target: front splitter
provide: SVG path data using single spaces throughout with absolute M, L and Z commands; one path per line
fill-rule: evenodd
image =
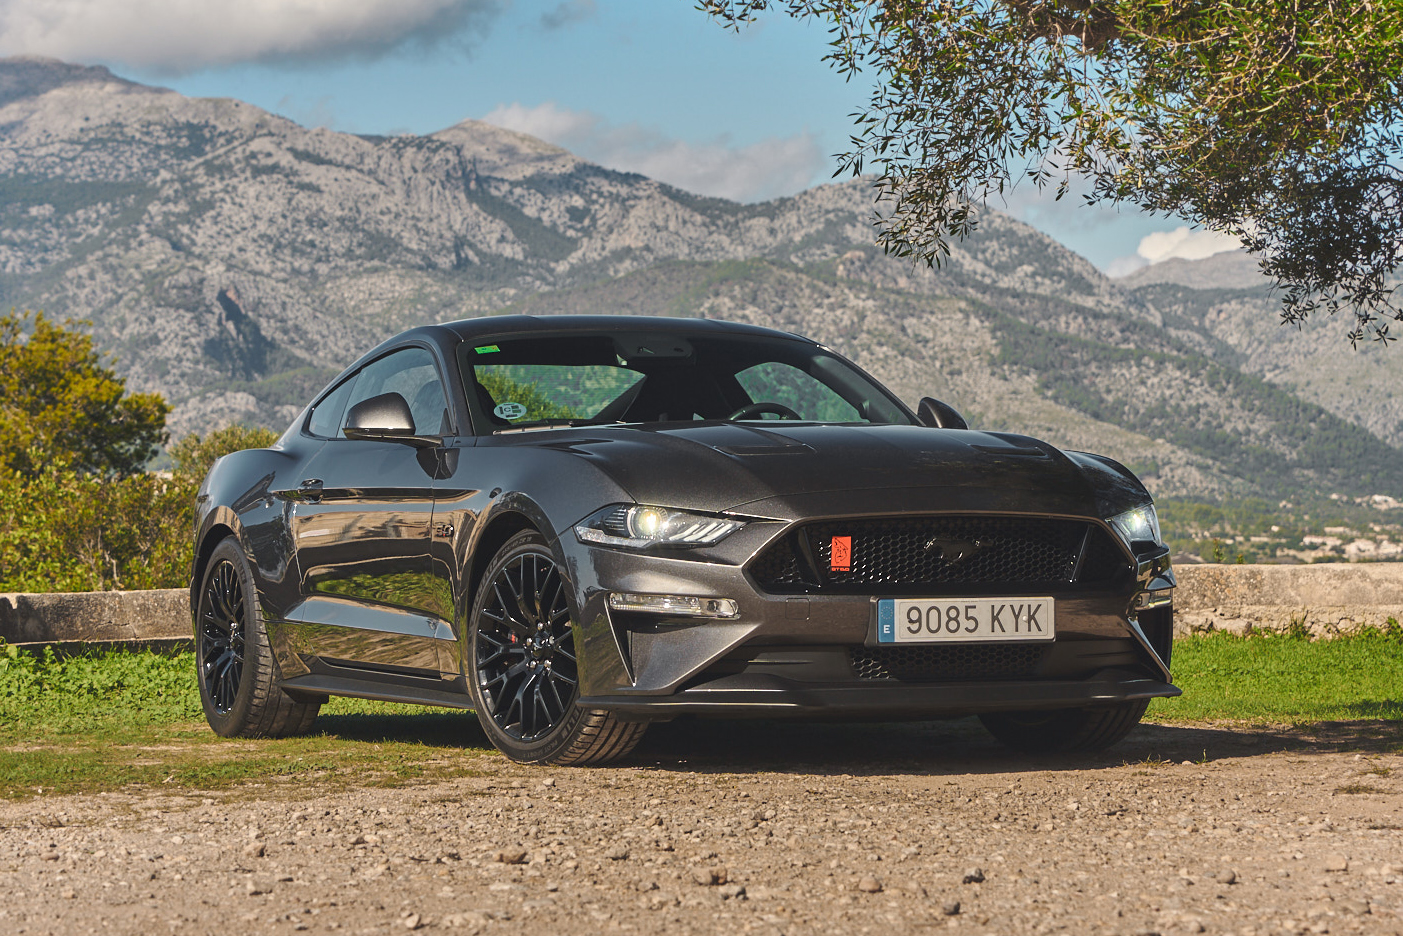
M 736 717 L 897 718 L 901 719 L 946 718 L 989 712 L 1089 707 L 1181 695 L 1181 690 L 1172 684 L 1138 676 L 1107 674 L 1086 679 L 1063 681 L 1014 681 L 929 684 L 889 683 L 872 685 L 836 684 L 804 684 L 771 676 L 733 676 L 666 696 L 636 696 L 618 695 L 581 697 L 576 703 L 579 707 L 606 710 L 634 719 L 667 719 L 686 714 L 727 718 Z

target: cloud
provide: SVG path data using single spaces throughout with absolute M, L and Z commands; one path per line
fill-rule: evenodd
M 788 137 L 772 137 L 747 146 L 733 146 L 725 136 L 700 144 L 667 138 L 657 131 L 636 124 L 614 125 L 593 112 L 569 110 L 549 102 L 529 108 L 517 103 L 500 106 L 482 118 L 486 122 L 535 136 L 610 168 L 644 175 L 688 191 L 745 202 L 761 201 L 802 191 L 828 173 L 828 163 L 813 133 L 804 133 Z
M 498 10 L 498 0 L 239 0 L 233 4 L 205 0 L 0 0 L 0 55 L 44 55 L 77 62 L 108 62 L 171 75 L 247 62 L 292 62 L 378 58 L 404 48 L 462 44 L 485 31 Z
M 1148 261 L 1137 255 L 1131 255 L 1116 258 L 1111 261 L 1104 270 L 1105 274 L 1112 278 L 1123 277 L 1149 265 Z
M 1208 230 L 1193 230 L 1183 225 L 1171 231 L 1152 233 L 1142 238 L 1137 249 L 1137 254 L 1151 265 L 1171 259 L 1200 260 L 1219 253 L 1240 249 L 1242 245 L 1238 238 Z
M 549 31 L 556 30 L 593 17 L 597 10 L 595 0 L 564 0 L 551 10 L 541 15 L 540 23 L 543 28 Z
M 1200 260 L 1217 254 L 1242 249 L 1242 243 L 1238 238 L 1204 229 L 1194 230 L 1184 225 L 1166 232 L 1153 232 L 1141 238 L 1136 254 L 1118 257 L 1110 262 L 1104 270 L 1109 277 L 1122 277 L 1148 266 L 1171 259 Z

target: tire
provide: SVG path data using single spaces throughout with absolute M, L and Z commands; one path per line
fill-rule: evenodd
M 468 632 L 469 688 L 481 727 L 497 749 L 515 762 L 563 765 L 598 765 L 623 757 L 635 747 L 646 729 L 646 723 L 621 721 L 607 711 L 582 709 L 574 704 L 580 693 L 574 641 L 574 611 L 569 589 L 545 540 L 535 531 L 525 531 L 511 538 L 492 559 L 478 587 L 470 615 Z
M 987 713 L 978 716 L 986 729 L 1003 744 L 1017 751 L 1029 753 L 1065 753 L 1098 751 L 1110 747 L 1124 738 L 1139 722 L 1148 707 L 1148 699 L 1118 703 L 1103 707 L 1043 711 Z
M 197 680 L 207 721 L 216 734 L 225 737 L 285 737 L 308 732 L 321 706 L 321 701 L 294 700 L 280 688 L 276 663 L 268 640 L 251 569 L 237 541 L 230 536 L 219 543 L 211 555 L 201 584 L 195 622 Z

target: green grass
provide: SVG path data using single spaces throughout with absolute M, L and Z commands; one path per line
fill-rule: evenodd
M 64 658 L 31 655 L 11 647 L 0 647 L 0 797 L 116 789 L 134 784 L 159 784 L 168 789 L 214 790 L 245 782 L 273 783 L 315 777 L 319 786 L 392 785 L 421 778 L 475 775 L 478 756 L 490 750 L 471 713 L 334 697 L 323 709 L 313 734 L 299 738 L 255 741 L 217 738 L 203 722 L 191 653 L 116 652 Z
M 1239 637 L 1223 633 L 1195 636 L 1175 641 L 1173 664 L 1175 682 L 1184 690 L 1181 698 L 1156 700 L 1148 712 L 1151 719 L 1173 721 L 1245 721 L 1257 723 L 1304 724 L 1322 721 L 1370 719 L 1403 719 L 1403 630 L 1396 628 L 1329 640 L 1312 640 L 1300 635 L 1258 635 Z
M 50 653 L 37 656 L 0 645 L 0 797 L 17 798 L 53 793 L 92 792 L 145 784 L 168 790 L 216 791 L 244 784 L 262 784 L 266 796 L 313 781 L 323 790 L 480 774 L 492 768 L 483 758 L 494 756 L 471 713 L 335 698 L 324 707 L 311 736 L 262 741 L 217 738 L 204 723 L 190 653 L 118 652 L 59 658 Z M 1152 703 L 1149 718 L 1154 721 L 1288 725 L 1379 719 L 1403 721 L 1403 628 L 1314 642 L 1302 636 L 1197 636 L 1175 642 L 1174 671 L 1184 697 Z M 1370 784 L 1362 782 L 1342 792 L 1361 792 Z

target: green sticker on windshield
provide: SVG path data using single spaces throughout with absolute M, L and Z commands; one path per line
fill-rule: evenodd
M 475 353 L 480 354 L 497 353 L 501 349 L 496 345 L 479 346 L 475 348 Z

